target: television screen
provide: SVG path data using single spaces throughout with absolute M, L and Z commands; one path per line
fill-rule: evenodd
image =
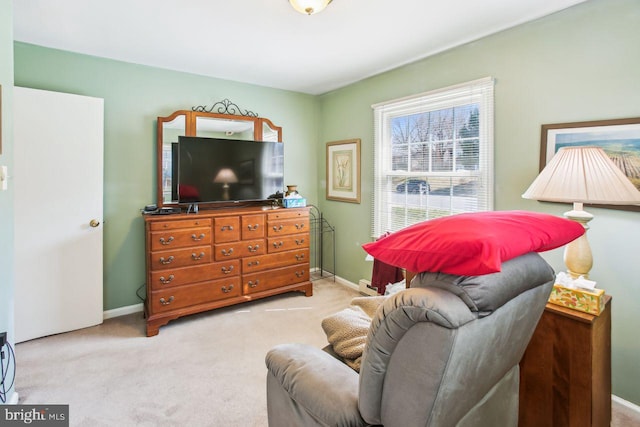
M 199 137 L 189 137 L 179 136 L 178 153 L 178 199 L 180 203 L 236 202 L 265 200 L 276 193 L 283 190 L 283 178 L 284 168 L 283 143 L 268 141 L 253 141 Z

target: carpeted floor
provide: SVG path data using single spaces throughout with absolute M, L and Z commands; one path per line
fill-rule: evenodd
M 147 338 L 142 314 L 135 314 L 107 320 L 102 325 L 64 334 L 34 340 L 16 345 L 17 368 L 16 389 L 23 404 L 70 404 L 70 426 L 100 427 L 125 426 L 256 427 L 267 426 L 264 356 L 268 350 L 279 343 L 300 342 L 319 347 L 326 345 L 326 337 L 320 325 L 322 319 L 348 306 L 353 297 L 360 296 L 357 292 L 327 279 L 314 282 L 314 297 L 306 298 L 300 293 L 291 293 L 191 316 L 174 321 L 161 328 L 159 336 Z M 640 427 L 640 414 L 614 402 L 612 427 Z
M 161 328 L 158 336 L 147 338 L 141 313 L 107 320 L 102 325 L 18 344 L 16 350 L 17 367 L 16 388 L 22 404 L 69 404 L 71 426 L 105 426 L 267 426 L 265 385 L 266 371 L 264 359 L 267 350 L 280 343 L 299 342 L 319 347 L 326 345 L 326 337 L 320 325 L 323 318 L 346 307 L 358 292 L 329 280 L 314 281 L 314 296 L 309 298 L 296 292 L 191 316 L 174 321 Z

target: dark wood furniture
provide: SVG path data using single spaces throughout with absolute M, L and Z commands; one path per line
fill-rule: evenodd
M 254 207 L 202 211 L 197 214 L 151 215 L 145 216 L 146 230 L 146 266 L 147 274 L 145 311 L 147 336 L 158 335 L 159 327 L 182 316 L 249 301 L 291 291 L 302 291 L 307 296 L 312 296 L 312 284 L 309 279 L 309 208 Z
M 589 314 L 552 304 L 547 305 L 520 364 L 520 394 L 519 427 L 565 427 L 609 426 L 611 419 L 611 296 L 606 296 L 605 310 L 598 316 Z

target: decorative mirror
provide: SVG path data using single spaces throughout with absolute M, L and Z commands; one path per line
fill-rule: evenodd
M 209 108 L 202 106 L 193 107 L 191 111 L 187 110 L 179 110 L 166 117 L 157 117 L 157 207 L 176 206 L 178 201 L 176 197 L 177 191 L 177 145 L 179 136 L 194 136 L 261 141 L 273 141 L 282 142 L 282 128 L 274 125 L 269 119 L 258 117 L 258 114 L 246 110 L 242 111 L 237 105 L 226 99 L 214 104 Z

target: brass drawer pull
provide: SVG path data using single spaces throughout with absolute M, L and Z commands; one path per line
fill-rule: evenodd
M 160 298 L 159 302 L 164 306 L 171 304 L 174 300 L 174 296 L 170 296 L 168 300 L 165 300 L 165 298 Z
M 277 242 L 273 242 L 273 244 L 274 248 L 278 248 L 282 247 L 283 243 L 284 242 L 281 241 Z
M 194 234 L 192 234 L 192 240 L 196 241 L 200 241 L 200 240 L 204 239 L 205 235 L 206 234 L 202 233 L 198 236 L 197 236 Z
M 228 267 L 221 267 L 221 272 L 222 270 L 223 274 L 229 274 L 234 270 L 234 266 L 232 265 Z
M 248 285 L 250 288 L 254 288 L 258 286 L 259 282 L 259 280 L 254 281 L 256 282 L 250 281 L 249 280 Z
M 174 256 L 169 256 L 166 260 L 164 257 L 160 257 L 160 258 L 159 262 L 164 265 L 170 264 L 170 263 L 174 261 Z
M 191 254 L 191 258 L 195 261 L 200 260 L 206 255 L 204 254 L 206 253 L 202 252 L 198 255 L 197 255 L 194 253 Z
M 164 237 L 161 237 L 159 240 L 162 245 L 168 245 L 175 239 L 173 238 L 175 237 L 171 236 L 167 239 L 169 240 L 165 240 Z
M 255 231 L 259 228 L 259 224 L 255 224 L 255 225 L 248 224 L 248 230 L 251 231 Z
M 247 264 L 248 267 L 255 266 L 257 266 L 261 263 L 257 260 L 253 261 L 249 261 Z
M 224 256 L 231 256 L 233 254 L 234 250 L 233 248 L 230 248 L 228 251 L 224 249 L 221 250 L 221 254 Z
M 296 271 L 295 273 L 298 278 L 300 278 L 304 276 L 305 275 L 304 271 Z
M 284 227 L 283 225 L 278 225 L 280 226 L 273 226 L 273 230 L 277 232 L 281 231 Z
M 300 230 L 300 229 L 304 228 L 305 224 L 303 223 L 299 224 L 295 224 L 295 228 Z
M 234 289 L 234 285 L 232 284 L 230 284 L 229 287 L 224 286 L 223 285 L 221 289 L 223 293 L 228 293 Z
M 297 240 L 299 239 L 295 239 L 295 243 L 298 245 L 300 245 L 304 243 L 305 241 L 304 237 L 303 239 Z
M 160 277 L 159 280 L 162 284 L 167 284 L 173 281 L 174 279 L 174 275 L 172 274 L 168 276 L 168 279 L 164 279 L 166 278 L 163 276 Z
M 249 252 L 253 252 L 251 253 L 258 251 L 260 247 L 260 245 L 254 245 L 256 246 L 249 245 L 248 248 Z
M 234 229 L 232 225 L 225 225 L 221 227 L 221 231 L 225 231 L 225 230 L 229 231 L 233 231 L 233 229 Z
M 301 260 L 305 258 L 304 254 L 296 254 L 295 256 L 296 260 L 300 261 Z

